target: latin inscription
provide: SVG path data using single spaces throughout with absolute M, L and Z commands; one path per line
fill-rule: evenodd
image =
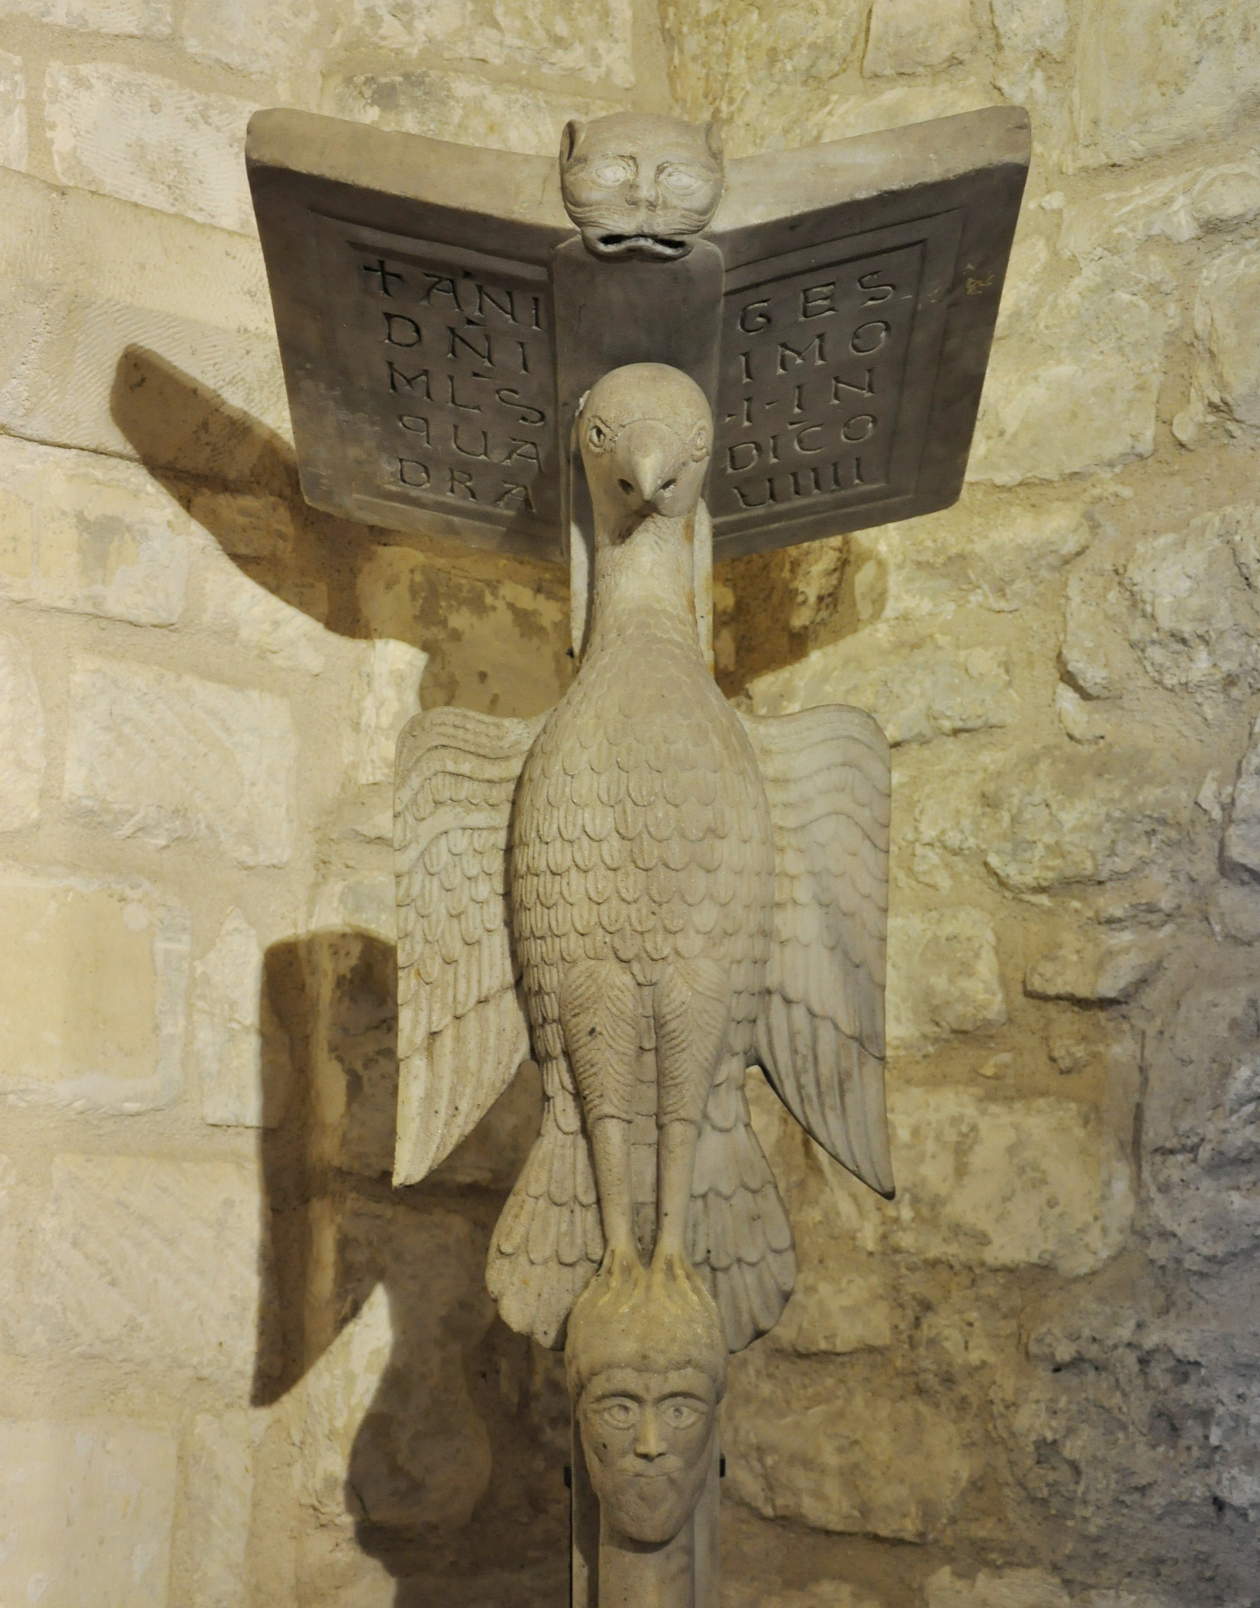
M 381 421 L 381 474 L 390 495 L 414 494 L 416 500 L 498 512 L 501 522 L 518 511 L 539 514 L 537 481 L 548 452 L 553 408 L 548 299 L 538 280 L 493 278 L 456 264 L 395 259 L 355 245 L 356 307 L 354 347 L 357 365 L 366 370 L 372 415 Z
M 914 243 L 831 267 L 792 272 L 726 294 L 715 460 L 710 487 L 713 514 L 719 518 L 825 496 L 875 495 L 889 483 L 899 397 L 922 271 L 922 247 Z

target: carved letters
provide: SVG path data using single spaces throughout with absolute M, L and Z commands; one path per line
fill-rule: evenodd
M 378 495 L 439 509 L 458 505 L 474 516 L 501 524 L 518 515 L 540 516 L 538 478 L 551 459 L 554 413 L 550 299 L 546 275 L 527 266 L 477 261 L 475 254 L 447 247 L 393 252 L 370 240 L 352 238 L 339 242 L 349 316 L 339 334 L 343 355 L 358 377 L 363 403 L 359 418 L 374 442 Z
M 735 159 L 704 250 L 719 260 L 702 319 L 671 323 L 669 301 L 639 287 L 638 271 L 675 264 L 708 215 L 716 188 L 701 181 L 718 157 L 713 133 L 643 127 L 643 119 L 570 132 L 559 194 L 545 159 L 512 152 L 468 152 L 438 141 L 286 111 L 260 112 L 252 125 L 247 156 L 280 335 L 303 493 L 316 507 L 371 525 L 443 537 L 557 563 L 566 560 L 564 497 L 572 459 L 566 430 L 582 392 L 608 367 L 665 356 L 710 387 L 717 434 L 708 492 L 714 552 L 721 559 L 923 514 L 952 502 L 960 489 L 1027 157 L 1027 121 L 1012 107 L 822 145 L 802 159 L 777 151 Z M 590 179 L 603 196 L 576 240 L 560 201 Z M 588 236 L 586 256 L 609 272 L 598 296 L 581 300 L 590 273 L 569 275 L 572 250 Z M 594 353 L 589 364 L 569 363 L 568 350 Z M 556 295 L 568 297 L 558 332 Z
M 552 324 L 547 271 L 450 247 L 398 248 L 361 236 L 340 241 L 353 314 L 342 334 L 343 352 L 361 375 L 376 448 L 380 495 L 500 524 L 548 517 L 555 472 Z M 835 264 L 844 244 L 779 257 L 729 276 L 724 305 L 716 448 L 708 498 L 718 530 L 765 518 L 767 510 L 805 502 L 870 502 L 899 489 L 892 459 L 917 303 L 924 290 L 924 243 L 902 237 Z
M 904 369 L 922 275 L 922 245 L 910 244 L 825 268 L 797 265 L 793 258 L 777 263 L 775 277 L 749 283 L 726 298 L 716 453 L 709 497 L 715 519 L 804 498 L 852 494 L 868 497 L 891 479 L 890 462 Z M 817 262 L 828 262 L 825 249 L 811 254 Z

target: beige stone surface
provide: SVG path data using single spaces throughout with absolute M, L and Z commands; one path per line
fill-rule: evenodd
M 182 1472 L 184 1569 L 181 1584 L 198 1608 L 240 1608 L 243 1581 L 247 1587 L 250 1577 L 249 1547 L 254 1501 L 254 1473 L 264 1421 L 260 1413 L 237 1409 L 221 1413 L 199 1413 L 193 1421 L 184 1445 Z
M 550 3 L 532 7 L 505 5 L 474 6 L 463 0 L 439 0 L 435 5 L 416 0 L 351 0 L 338 23 L 333 51 L 377 51 L 391 55 L 401 49 L 413 56 L 429 53 L 499 66 L 511 64 L 519 71 L 578 75 L 624 88 L 632 84 L 631 51 L 632 11 L 628 0 L 600 0 L 580 10 Z
M 1069 577 L 1065 593 L 1063 634 L 1059 651 L 1059 664 L 1067 686 L 1086 700 L 1107 699 L 1119 695 L 1132 672 L 1125 650 L 1121 625 L 1114 610 L 1114 587 L 1099 588 L 1096 578 L 1079 571 Z
M 1082 165 L 1132 160 L 1210 134 L 1222 134 L 1235 116 L 1254 104 L 1260 85 L 1260 31 L 1251 10 L 1215 2 L 1170 6 L 1163 0 L 1135 0 L 1118 11 L 1105 0 L 1081 0 L 1072 87 L 1074 117 Z
M 1033 997 L 1072 1000 L 1083 1003 L 1103 1001 L 1113 1003 L 1128 1000 L 1154 975 L 1163 958 L 1164 946 L 1159 936 L 1119 932 L 1092 932 L 1085 928 L 1073 934 L 1072 939 L 1040 953 L 1029 965 L 1025 977 L 1025 991 Z
M 1238 689 L 1260 686 L 1260 651 L 1257 647 L 1260 618 L 1260 505 L 1237 505 L 1191 520 L 1185 529 L 1158 535 L 1140 544 L 1124 572 L 1123 585 L 1135 608 L 1129 629 L 1130 640 L 1149 675 L 1164 688 L 1192 693 L 1207 710 L 1218 706 L 1220 695 L 1236 696 Z
M 889 1105 L 900 1194 L 891 1209 L 864 1218 L 859 1232 L 868 1249 L 998 1268 L 1036 1265 L 1077 1277 L 1092 1271 L 1122 1249 L 1134 1206 L 1131 1176 L 1119 1149 L 1087 1106 L 1047 1096 L 1010 1102 L 952 1088 L 896 1090 Z
M 168 1430 L 105 1416 L 68 1421 L 6 1419 L 0 1425 L 0 1597 L 15 1608 L 36 1604 L 49 1608 L 133 1608 L 166 1608 L 177 1462 L 176 1440 Z
M 1260 872 L 1260 717 L 1252 727 L 1250 743 L 1240 763 L 1234 788 L 1224 840 L 1224 853 L 1229 863 L 1248 872 Z
M 1018 708 L 1012 694 L 1009 658 L 1001 649 L 936 633 L 925 634 L 900 627 L 877 625 L 870 630 L 862 654 L 843 657 L 833 652 L 818 653 L 780 673 L 760 678 L 755 693 L 757 713 L 772 714 L 834 702 L 866 709 L 875 715 L 893 746 L 1008 725 Z
M 276 695 L 137 664 L 86 658 L 73 670 L 64 798 L 78 820 L 158 848 L 193 838 L 215 842 L 242 866 L 284 865 L 293 850 L 297 745 L 289 703 Z
M 908 1542 L 922 1542 L 942 1533 L 974 1469 L 959 1429 L 946 1414 L 921 1401 L 883 1393 L 866 1377 L 826 1391 L 823 1400 L 796 1394 L 787 1412 L 781 1386 L 753 1396 L 756 1386 L 734 1387 L 725 1420 L 724 1440 L 731 1493 L 763 1515 L 837 1533 L 855 1533 Z
M 167 1376 L 210 1380 L 238 1399 L 248 1391 L 258 1359 L 258 1303 L 265 1288 L 258 1184 L 247 1165 L 218 1161 L 181 1161 L 103 1153 L 59 1156 L 53 1161 L 50 1193 L 36 1225 L 34 1271 L 24 1301 L 22 1349 L 108 1360 L 113 1366 L 156 1370 Z
M 252 102 L 236 97 L 197 91 L 160 75 L 106 63 L 52 64 L 45 82 L 45 106 L 57 176 L 64 182 L 241 232 L 252 232 L 252 217 L 240 151 Z
M 773 110 L 776 84 L 790 80 L 795 88 L 796 129 L 804 128 L 818 104 L 832 98 L 847 69 L 858 65 L 865 9 L 854 0 L 832 5 L 823 0 L 789 0 L 777 9 L 774 29 L 767 28 L 758 0 L 730 0 L 721 4 L 692 5 L 669 0 L 662 8 L 663 35 L 672 88 L 683 115 L 698 121 L 717 114 L 723 121 L 728 148 L 735 153 L 796 143 Z
M 350 1518 L 388 1525 L 431 1524 L 460 1529 L 487 1493 L 493 1465 L 486 1425 L 470 1398 L 463 1356 L 489 1325 L 492 1308 L 481 1286 L 481 1256 L 473 1255 L 469 1225 L 454 1213 L 419 1214 L 366 1207 L 343 1230 L 342 1255 L 374 1272 L 360 1311 L 314 1362 L 301 1389 L 304 1457 L 300 1461 L 301 1500 L 318 1522 L 333 1525 Z
M 964 59 L 978 40 L 969 0 L 947 0 L 929 9 L 908 0 L 874 0 L 863 61 L 864 72 L 873 77 L 895 76 L 937 68 Z
M 292 91 L 314 73 L 326 35 L 326 24 L 318 7 L 295 0 L 274 0 L 264 8 L 248 0 L 183 0 L 180 19 L 180 36 L 190 54 L 255 77 L 267 77 L 279 89 Z
M 1260 325 L 1256 309 L 1260 277 L 1252 250 L 1236 245 L 1224 251 L 1208 265 L 1199 283 L 1194 312 L 1196 347 L 1189 406 L 1174 423 L 1178 437 L 1193 442 L 1205 421 L 1221 415 L 1228 424 L 1254 428 L 1260 424 L 1260 361 L 1256 356 Z M 1225 207 L 1247 213 L 1258 204 L 1253 180 L 1244 199 L 1224 202 Z
M 328 610 L 327 588 L 279 582 L 275 589 L 263 587 L 233 564 L 212 558 L 200 577 L 199 611 L 201 622 L 222 641 L 224 656 L 299 673 L 303 682 L 322 673 L 332 656 L 338 666 L 348 656 L 336 654 L 337 642 L 323 626 Z M 261 544 L 262 537 L 255 528 L 244 534 L 238 528 L 234 540 Z M 284 540 L 278 533 L 273 539 L 278 547 Z
M 993 20 L 1001 47 L 1013 57 L 1026 59 L 1038 54 L 1059 58 L 1063 54 L 1071 25 L 1071 8 L 1067 0 L 995 0 L 992 8 Z
M 1238 157 L 1207 163 L 1181 158 L 1171 174 L 1119 177 L 1110 185 L 1078 200 L 1068 210 L 1061 190 L 1043 198 L 1040 206 L 1060 213 L 1060 245 L 1082 262 L 1118 249 L 1137 254 L 1139 263 L 1147 256 L 1141 243 L 1165 239 L 1182 245 L 1251 222 L 1260 208 L 1260 159 L 1240 153 Z
M 0 1158 L 0 1256 L 6 1269 L 10 1289 L 14 1288 L 25 1278 L 28 1253 L 23 1227 L 29 1197 L 13 1161 L 6 1155 Z M 6 1353 L 14 1350 L 14 1332 L 8 1311 L 0 1307 L 0 1346 Z
M 292 560 L 298 525 L 297 510 L 291 499 L 247 489 L 229 489 L 213 483 L 189 487 L 188 506 L 191 517 L 212 533 L 223 552 L 235 559 Z M 248 595 L 245 587 L 237 587 L 233 595 L 238 599 Z
M 1260 940 L 1260 890 L 1249 883 L 1241 885 L 1222 883 L 1212 890 L 1209 917 L 1213 932 L 1218 941 L 1229 938 L 1248 944 Z
M 20 169 L 26 165 L 28 147 L 25 74 L 22 58 L 7 52 L 0 52 L 0 166 Z
M 416 70 L 361 72 L 325 78 L 321 110 L 363 123 L 489 148 L 552 155 L 559 147 L 560 132 L 569 118 L 590 119 L 618 109 L 619 102 L 581 95 L 567 95 L 547 87 L 515 84 L 503 85 L 492 97 L 486 94 L 484 81 L 471 72 Z
M 962 906 L 921 916 L 893 915 L 889 933 L 888 1037 L 893 1050 L 913 1050 L 955 1033 L 969 1033 L 1002 1027 L 1008 1016 L 994 925 L 982 910 Z
M 190 939 L 186 913 L 140 880 L 106 879 L 11 864 L 0 869 L 4 892 L 0 913 L 7 962 L 0 974 L 0 1015 L 6 1023 L 6 1050 L 0 1074 L 0 1094 L 14 1103 L 99 1108 L 125 1113 L 168 1104 L 181 1088 Z
M 18 638 L 0 635 L 0 831 L 15 831 L 36 821 L 40 812 L 40 797 L 45 767 L 45 727 L 42 703 L 30 649 Z
M 371 936 L 383 943 L 394 944 L 397 933 L 396 887 L 391 868 L 383 868 L 374 874 L 346 880 L 335 880 L 324 882 L 318 890 L 311 909 L 309 924 L 314 931 L 349 932 Z
M 143 460 L 154 469 L 175 467 L 224 480 L 253 474 L 267 443 L 258 428 L 288 423 L 278 356 L 270 337 L 270 311 L 258 246 L 220 230 L 80 190 L 63 190 L 26 176 L 0 170 L 0 200 L 10 225 L 0 237 L 0 265 L 8 291 L 0 306 L 0 348 L 6 360 L 0 380 L 0 425 L 14 434 Z
M 798 1590 L 790 1589 L 777 1590 L 768 1598 L 759 1589 L 756 1597 L 739 1595 L 732 1599 L 739 1608 L 784 1608 L 883 1608 L 874 1596 L 838 1581 L 827 1581 Z M 740 1583 L 737 1579 L 734 1590 L 739 1593 Z
M 86 31 L 97 34 L 162 38 L 172 32 L 172 0 L 7 0 L 7 9 L 11 14 L 70 29 Z
M 1183 840 L 1196 789 L 1163 754 L 1134 743 L 1108 745 L 1105 751 L 1086 757 L 1075 751 L 1049 749 L 1025 758 L 987 781 L 984 794 L 989 835 L 985 863 L 1006 886 L 1022 892 L 1042 891 L 1067 884 L 1105 882 L 1144 869 Z
M 803 1356 L 840 1355 L 890 1346 L 893 1339 L 894 1308 L 875 1270 L 849 1265 L 839 1281 L 829 1266 L 799 1271 L 793 1296 L 777 1327 L 772 1332 L 774 1345 Z
M 216 1126 L 274 1128 L 282 1122 L 289 1100 L 291 1077 L 291 1048 L 269 998 L 263 947 L 258 935 L 238 909 L 227 914 L 211 947 L 194 968 L 192 1035 L 204 1120 Z
M 322 1523 L 336 1523 L 346 1518 L 346 1470 L 358 1431 L 371 1413 L 379 1384 L 391 1357 L 394 1330 L 386 1289 L 374 1287 L 355 1318 L 316 1360 L 301 1386 L 305 1421 L 302 1432 L 311 1452 L 296 1468 L 302 1483 L 302 1500 Z
M 1150 456 L 1155 444 L 1156 410 L 1164 364 L 1163 344 L 1170 321 L 1167 301 L 1127 264 L 1115 259 L 1092 264 L 1042 303 L 1030 326 L 1023 327 L 1014 345 L 1005 333 L 995 344 L 980 411 L 971 473 L 974 478 L 1009 486 L 1029 479 L 1050 480 Z
M 955 507 L 927 517 L 864 531 L 853 539 L 853 587 L 856 610 L 862 623 L 906 618 L 941 620 L 963 608 L 980 607 L 1004 614 L 1021 610 L 1047 596 L 1056 576 L 1090 545 L 1094 532 L 1078 506 L 1067 502 L 1032 509 L 965 494 Z
M 349 766 L 351 777 L 365 785 L 393 782 L 398 737 L 407 720 L 420 709 L 420 685 L 428 661 L 425 652 L 407 643 L 387 638 L 368 643 L 361 655 L 356 677 L 355 715 L 350 730 L 351 752 Z
M 510 569 L 489 579 L 458 569 L 449 574 L 406 548 L 382 545 L 366 550 L 356 577 L 355 599 L 372 637 L 416 644 L 429 655 L 422 686 L 422 704 L 428 708 L 456 705 L 495 714 L 528 717 L 551 708 L 572 676 L 572 662 L 567 656 L 567 594 L 560 593 L 555 572 L 534 567 L 523 573 Z M 508 672 L 492 684 L 486 666 L 505 657 Z
M 957 1575 L 948 1567 L 928 1577 L 926 1584 L 926 1608 L 1072 1608 L 1073 1601 L 1063 1583 L 1046 1572 L 1038 1569 L 982 1570 L 972 1578 Z
M 885 86 L 878 80 L 846 94 L 829 93 L 816 112 L 814 137 L 823 140 L 838 140 L 853 134 L 870 133 L 984 108 L 994 104 L 993 87 L 979 78 L 947 78 L 938 82 L 921 80 Z M 769 142 L 763 137 L 752 144 L 754 150 L 774 142 L 793 149 L 799 141 L 794 137 Z M 761 91 L 768 100 L 772 86 L 762 82 Z
M 49 607 L 152 625 L 172 625 L 183 612 L 194 540 L 188 518 L 142 467 L 88 453 L 74 454 L 9 438 L 0 438 L 0 462 L 4 468 L 3 523 L 0 527 L 0 594 Z

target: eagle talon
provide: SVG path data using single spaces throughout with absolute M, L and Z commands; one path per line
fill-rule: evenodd
M 650 1275 L 653 1279 L 676 1285 L 689 1285 L 697 1289 L 704 1289 L 703 1280 L 689 1258 L 679 1251 L 658 1249 L 651 1262 Z
M 609 1286 L 629 1285 L 642 1275 L 643 1266 L 639 1253 L 632 1247 L 608 1246 L 599 1268 L 599 1278 Z

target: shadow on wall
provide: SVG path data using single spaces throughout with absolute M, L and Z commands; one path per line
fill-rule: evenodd
M 475 612 L 501 586 L 504 567 L 554 597 L 567 592 L 567 577 L 557 567 L 510 559 L 452 543 L 364 526 L 314 509 L 302 498 L 293 451 L 279 435 L 146 347 L 130 346 L 121 355 L 112 390 L 111 415 L 153 477 L 210 533 L 245 576 L 340 635 L 356 638 L 394 636 L 424 648 L 429 657 L 425 702 L 430 706 L 452 701 L 446 694 L 458 688 L 460 701 L 481 709 L 476 690 L 487 684 L 486 641 L 441 629 L 450 601 L 441 583 L 455 586 L 458 609 Z M 723 644 L 717 678 L 728 697 L 740 696 L 751 682 L 852 634 L 857 629 L 851 540 L 838 539 L 726 561 L 715 571 L 716 633 Z M 412 586 L 411 604 L 377 619 L 359 584 L 364 556 L 379 544 L 411 552 L 423 560 L 424 583 Z M 270 501 L 293 534 L 293 541 L 261 555 L 253 539 L 242 541 L 241 495 Z M 498 636 L 493 645 L 495 678 L 510 683 L 514 645 Z M 867 620 L 873 616 L 870 565 L 865 576 Z M 248 524 L 268 516 L 265 502 Z M 557 638 L 550 652 L 563 655 L 565 644 Z M 532 653 L 543 644 L 526 642 Z
M 311 508 L 301 495 L 293 453 L 281 437 L 148 349 L 132 345 L 120 357 L 112 387 L 111 414 L 156 482 L 209 533 L 241 575 L 341 637 L 360 640 L 395 639 L 419 647 L 427 654 L 422 699 L 430 707 L 456 702 L 487 712 L 532 715 L 554 700 L 571 671 L 558 625 L 563 611 L 563 577 L 556 568 L 357 524 Z
M 538 1081 L 525 1072 L 447 1163 L 422 1185 L 397 1190 L 390 1184 L 397 1084 L 394 948 L 354 931 L 327 931 L 273 946 L 267 953 L 261 1021 L 272 1023 L 262 1069 L 265 1122 L 260 1145 L 270 1280 L 260 1301 L 254 1404 L 269 1407 L 294 1390 L 303 1448 L 298 1475 L 302 1507 L 334 1535 L 350 1514 L 357 1544 L 395 1577 L 395 1608 L 496 1606 L 522 1608 L 564 1599 L 568 1517 L 561 1473 L 567 1456 L 567 1409 L 560 1358 L 505 1330 L 484 1290 L 483 1269 L 489 1234 L 538 1124 Z M 314 1574 L 336 1569 L 336 1557 L 303 1559 L 299 1579 L 305 1601 L 324 1601 Z

